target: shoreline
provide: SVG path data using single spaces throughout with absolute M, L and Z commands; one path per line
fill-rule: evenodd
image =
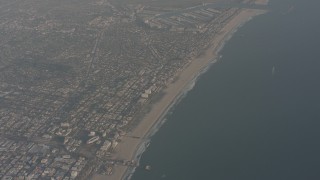
M 139 162 L 141 156 L 147 147 L 151 137 L 155 134 L 166 120 L 166 116 L 172 109 L 193 87 L 199 77 L 209 69 L 214 64 L 219 60 L 219 53 L 226 43 L 240 27 L 257 15 L 265 13 L 265 10 L 243 9 L 231 18 L 227 23 L 211 41 L 212 45 L 205 50 L 204 54 L 199 57 L 195 57 L 190 63 L 188 63 L 178 75 L 178 79 L 167 86 L 163 91 L 165 94 L 159 101 L 153 104 L 150 112 L 146 114 L 137 127 L 134 128 L 133 131 L 124 136 L 116 149 L 116 153 L 112 157 L 116 159 L 134 160 L 135 162 Z M 136 167 L 119 166 L 114 167 L 114 172 L 111 176 L 95 175 L 92 179 L 109 179 L 113 180 L 126 179 L 130 179 Z M 129 136 L 140 137 L 138 140 Z M 261 0 L 256 1 L 261 2 Z

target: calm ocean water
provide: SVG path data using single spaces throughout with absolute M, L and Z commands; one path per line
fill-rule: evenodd
M 140 162 L 141 166 L 133 176 L 132 180 L 238 180 L 315 180 L 320 179 L 320 19 L 320 0 L 272 0 L 270 6 L 271 12 L 255 18 L 240 29 L 226 45 L 221 52 L 224 58 L 201 77 L 194 88 L 174 109 L 172 114 L 168 115 L 168 120 L 153 138 L 150 145 L 142 157 Z M 151 165 L 151 171 L 144 170 L 145 165 Z

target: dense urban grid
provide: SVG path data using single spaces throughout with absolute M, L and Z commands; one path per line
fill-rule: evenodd
M 117 145 L 126 134 L 137 125 L 152 103 L 161 97 L 161 91 L 170 82 L 174 81 L 178 72 L 188 65 L 193 57 L 200 56 L 203 50 L 209 46 L 213 37 L 229 19 L 241 9 L 236 3 L 251 6 L 251 1 L 234 1 L 230 6 L 208 2 L 181 8 L 167 3 L 167 7 L 160 3 L 143 5 L 138 1 L 131 2 L 106 0 L 0 0 L 0 169 L 0 179 L 87 179 L 95 173 L 102 174 L 112 174 L 114 165 L 136 166 L 137 162 L 127 159 L 116 159 L 113 155 L 117 150 Z

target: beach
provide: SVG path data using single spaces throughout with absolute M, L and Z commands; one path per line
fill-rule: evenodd
M 198 76 L 209 66 L 217 61 L 219 56 L 219 52 L 225 43 L 239 27 L 255 16 L 265 13 L 265 10 L 244 9 L 232 17 L 221 30 L 212 40 L 211 46 L 199 57 L 192 59 L 190 63 L 178 74 L 178 79 L 167 85 L 167 87 L 163 90 L 164 94 L 162 98 L 153 104 L 150 112 L 146 114 L 137 127 L 131 132 L 121 138 L 121 141 L 115 150 L 114 159 L 122 159 L 128 161 L 133 160 L 138 161 L 146 145 L 149 141 L 151 136 L 158 128 L 167 112 L 186 91 L 186 89 L 192 85 Z M 109 179 L 113 180 L 126 179 L 133 169 L 130 169 L 126 166 L 119 166 L 119 165 L 114 168 L 113 175 L 107 176 L 96 175 L 93 179 Z M 266 4 L 268 1 L 258 0 L 257 3 L 262 4 Z M 134 137 L 140 137 L 138 138 L 132 138 Z

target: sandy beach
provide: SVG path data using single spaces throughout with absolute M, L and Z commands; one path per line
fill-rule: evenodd
M 200 57 L 194 59 L 181 71 L 177 80 L 167 86 L 163 91 L 165 94 L 159 101 L 152 105 L 151 111 L 147 114 L 145 116 L 134 130 L 123 137 L 121 142 L 117 147 L 113 158 L 117 159 L 132 160 L 137 160 L 138 149 L 141 148 L 149 137 L 152 130 L 163 118 L 170 108 L 185 90 L 201 71 L 214 62 L 218 57 L 218 52 L 226 41 L 230 38 L 237 28 L 255 16 L 266 12 L 262 10 L 245 9 L 242 10 L 229 21 L 214 38 L 212 41 L 212 46 L 206 50 L 206 52 Z M 96 175 L 93 179 L 105 179 L 116 180 L 125 179 L 128 174 L 126 166 L 115 166 L 112 176 L 104 176 Z M 258 4 L 266 4 L 267 0 L 258 0 Z M 131 136 L 140 137 L 139 139 L 129 137 Z

